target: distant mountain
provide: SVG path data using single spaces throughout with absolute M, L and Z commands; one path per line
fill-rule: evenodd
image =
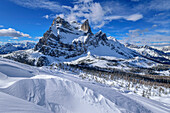
M 0 54 L 6 54 L 11 53 L 15 51 L 22 50 L 30 49 L 34 48 L 35 44 L 35 43 L 28 42 L 26 43 L 7 43 L 4 45 L 0 45 Z
M 129 48 L 134 50 L 142 55 L 142 56 L 155 61 L 160 63 L 169 64 L 170 64 L 170 54 L 164 52 L 155 48 L 145 45 L 146 46 L 138 46 L 131 44 L 125 44 L 125 46 Z
M 169 54 L 170 56 L 170 44 L 169 46 L 157 47 L 152 47 L 155 48 Z

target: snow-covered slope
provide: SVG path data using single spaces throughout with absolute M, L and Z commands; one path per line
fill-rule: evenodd
M 5 54 L 20 50 L 24 50 L 34 48 L 35 44 L 35 43 L 28 42 L 26 43 L 8 43 L 4 45 L 0 45 L 0 54 Z
M 151 69 L 148 69 L 156 66 L 160 63 L 166 63 L 166 64 L 170 63 L 169 56 L 165 53 L 154 49 L 147 46 L 139 48 L 140 47 L 134 47 L 134 49 L 130 48 L 130 49 L 126 47 L 114 38 L 112 37 L 107 37 L 106 34 L 101 31 L 94 34 L 92 32 L 89 24 L 87 19 L 83 24 L 78 23 L 74 21 L 73 22 L 69 22 L 59 17 L 54 19 L 52 24 L 47 32 L 45 32 L 43 36 L 36 45 L 34 49 L 19 51 L 14 52 L 10 54 L 4 55 L 0 55 L 3 57 L 31 65 L 36 66 L 47 66 L 59 63 L 67 62 L 67 64 L 73 64 L 80 65 L 77 63 L 83 63 L 90 66 L 94 67 L 107 68 L 107 70 L 112 69 L 119 69 L 124 71 L 131 72 L 146 74 L 153 74 L 151 73 L 144 73 L 151 70 L 155 75 L 155 70 Z M 140 68 L 144 68 L 149 70 L 144 70 L 136 71 Z M 91 57 L 91 58 L 86 57 L 89 52 Z M 83 62 L 89 60 L 94 61 L 92 62 Z M 157 75 L 160 75 L 160 72 L 156 72 Z M 164 70 L 169 72 L 169 69 Z M 169 76 L 168 73 L 165 75 Z
M 145 46 L 141 46 L 141 47 L 135 45 L 129 44 L 125 44 L 125 46 L 129 48 L 134 50 L 139 53 L 143 56 L 145 57 L 161 63 L 163 63 L 170 64 L 170 55 L 168 53 L 164 53 L 163 51 L 156 49 L 146 45 Z
M 100 31 L 95 34 L 92 33 L 87 19 L 82 25 L 76 22 L 70 22 L 70 23 L 59 17 L 55 18 L 57 19 L 54 19 L 53 23 L 50 28 L 44 35 L 42 39 L 40 39 L 34 50 L 37 51 L 42 52 L 43 54 L 57 57 L 67 59 L 79 56 L 85 54 L 90 50 L 91 54 L 102 56 L 112 56 L 124 58 L 130 58 L 135 57 L 136 53 L 125 47 L 115 39 L 111 37 L 107 37 L 106 34 L 101 31 Z M 102 49 L 103 51 L 100 50 Z
M 72 65 L 78 65 L 83 67 L 96 68 L 101 68 L 101 69 L 109 71 L 109 70 L 112 71 L 112 69 L 117 69 L 122 71 L 131 72 L 132 69 L 139 68 L 151 68 L 158 65 L 158 64 L 150 60 L 140 57 L 136 57 L 131 59 L 127 59 L 119 58 L 119 59 L 115 57 L 103 56 L 102 57 L 96 56 L 91 55 L 90 52 L 89 52 L 87 56 L 79 58 L 79 59 L 71 61 L 72 62 L 64 62 L 65 64 Z
M 111 56 L 111 57 L 127 59 L 132 58 L 139 55 L 139 54 L 132 50 L 127 48 L 122 44 L 118 42 L 115 38 L 111 37 L 107 37 L 106 34 L 101 31 L 100 31 L 95 34 L 93 34 L 89 25 L 88 20 L 87 20 L 82 24 L 80 24 L 74 21 L 72 22 L 68 22 L 63 19 L 59 17 L 55 18 L 57 19 L 54 19 L 52 24 L 49 29 L 43 36 L 36 45 L 34 49 L 35 50 L 20 51 L 14 52 L 11 54 L 9 54 L 2 56 L 11 59 L 13 59 L 20 62 L 29 64 L 34 65 L 41 66 L 46 65 L 50 65 L 51 61 L 49 58 L 53 57 L 54 58 L 61 62 L 75 60 L 81 57 L 84 57 L 89 51 L 92 55 L 101 56 Z M 39 64 L 37 64 L 39 60 L 40 60 Z M 37 53 L 36 55 L 34 54 Z
M 21 99 L 18 98 L 4 93 L 2 92 L 0 92 L 0 113 L 52 113 L 52 112 L 44 108 L 33 103 L 31 103 L 25 100 Z
M 5 70 L 0 70 L 1 74 L 0 75 L 0 112 L 4 113 L 5 112 L 20 112 L 25 113 L 29 112 L 36 113 L 49 113 L 49 111 L 56 113 L 99 113 L 120 113 L 118 112 L 129 113 L 133 112 L 136 113 L 146 113 L 157 112 L 166 113 L 170 112 L 170 108 L 157 101 L 150 100 L 142 97 L 140 97 L 134 94 L 132 95 L 120 92 L 110 87 L 101 84 L 83 80 L 74 74 L 67 72 L 63 73 L 63 72 L 57 70 L 53 72 L 44 67 L 39 68 L 30 66 L 13 61 L 5 59 L 0 58 L 0 69 L 7 69 Z M 23 71 L 16 71 L 16 69 L 21 70 Z
M 162 51 L 166 53 L 169 53 L 170 55 L 170 45 L 168 46 L 158 47 L 152 46 L 152 47 Z

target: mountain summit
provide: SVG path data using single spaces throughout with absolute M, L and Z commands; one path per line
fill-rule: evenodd
M 58 57 L 62 57 L 66 59 L 82 55 L 83 54 L 87 54 L 88 50 L 89 51 L 94 55 L 107 56 L 113 56 L 123 58 L 131 58 L 134 56 L 134 52 L 127 48 L 112 37 L 107 37 L 106 34 L 101 31 L 100 31 L 95 34 L 92 33 L 88 20 L 87 20 L 82 24 L 78 23 L 74 21 L 72 22 L 68 22 L 62 18 L 58 17 L 54 19 L 52 24 L 49 29 L 45 34 L 44 32 L 43 38 L 39 40 L 39 41 L 35 47 L 34 50 L 43 53 L 44 55 L 48 55 Z
M 81 29 L 84 31 L 89 32 L 87 33 L 92 33 L 88 20 L 88 19 L 81 25 Z
M 13 59 L 20 62 L 26 63 L 32 65 L 40 66 L 49 65 L 54 62 L 65 62 L 74 60 L 87 56 L 87 53 L 90 53 L 91 56 L 100 57 L 113 57 L 117 59 L 130 59 L 140 55 L 136 52 L 126 47 L 115 39 L 114 37 L 107 37 L 107 35 L 101 31 L 101 30 L 94 34 L 91 30 L 88 20 L 87 20 L 82 24 L 79 23 L 75 21 L 69 22 L 60 17 L 56 17 L 53 21 L 49 29 L 43 35 L 43 36 L 35 46 L 33 50 L 23 51 L 14 52 L 14 53 L 7 55 L 3 56 L 6 58 Z
M 49 29 L 45 32 L 43 36 L 35 46 L 34 49 L 19 51 L 14 52 L 10 54 L 4 55 L 2 57 L 15 60 L 24 63 L 31 65 L 38 66 L 45 66 L 57 63 L 66 63 L 70 65 L 77 65 L 80 67 L 92 67 L 97 69 L 100 68 L 105 70 L 120 69 L 126 71 L 132 70 L 135 73 L 141 71 L 135 71 L 134 69 L 138 70 L 139 67 L 144 69 L 152 67 L 158 64 L 155 62 L 161 63 L 160 60 L 154 60 L 158 57 L 153 57 L 145 54 L 141 54 L 141 53 L 130 48 L 126 47 L 118 41 L 113 37 L 107 37 L 106 33 L 103 33 L 101 30 L 96 33 L 92 33 L 90 26 L 87 19 L 83 24 L 81 24 L 75 21 L 69 22 L 60 17 L 56 17 L 53 21 Z M 168 62 L 170 61 L 163 58 Z M 140 72 L 143 73 L 143 71 Z

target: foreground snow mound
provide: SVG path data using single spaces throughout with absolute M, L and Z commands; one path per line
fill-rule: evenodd
M 1 81 L 5 81 L 7 85 L 4 86 L 4 82 L 0 82 L 0 86 L 3 86 L 0 89 L 0 107 L 4 107 L 0 111 L 5 112 L 12 112 L 15 107 L 14 112 L 18 112 L 27 113 L 31 109 L 33 113 L 38 113 L 42 110 L 42 113 L 50 113 L 49 111 L 56 113 L 122 113 L 120 112 L 127 113 L 150 113 L 155 111 L 155 106 L 160 106 L 160 108 L 157 108 L 157 111 L 163 113 L 169 112 L 170 110 L 169 108 L 156 101 L 151 101 L 147 99 L 142 103 L 135 100 L 141 100 L 145 98 L 133 95 L 135 99 L 129 97 L 109 87 L 96 83 L 91 82 L 89 81 L 85 81 L 79 78 L 68 72 L 64 74 L 58 71 L 54 72 L 49 71 L 45 68 L 39 68 L 33 67 L 8 60 L 4 59 L 0 59 L 1 64 L 0 69 L 5 65 L 6 70 L 0 73 Z M 22 72 L 19 73 L 22 74 L 25 76 L 18 76 L 14 69 L 22 69 Z M 146 107 L 146 103 L 150 104 L 150 108 Z M 10 70 L 11 68 L 11 73 L 7 73 L 6 71 Z M 10 76 L 13 71 L 13 77 Z M 32 73 L 33 76 L 30 76 L 29 73 Z M 16 104 L 13 103 L 16 102 Z
M 19 98 L 23 99 L 41 106 L 43 106 L 52 111 L 56 113 L 65 113 L 69 112 L 78 113 L 108 113 L 131 112 L 148 113 L 151 112 L 142 106 L 134 101 L 118 93 L 110 92 L 111 91 L 104 89 L 110 94 L 111 93 L 114 98 L 110 98 L 111 100 L 108 99 L 99 93 L 95 92 L 87 87 L 81 85 L 71 81 L 65 79 L 54 77 L 56 78 L 46 79 L 37 79 L 39 77 L 36 77 L 36 79 L 31 79 L 23 80 L 19 81 L 11 86 L 7 88 L 1 90 L 1 91 Z M 107 94 L 101 91 L 98 91 L 106 95 L 108 95 Z
M 42 107 L 26 101 L 13 96 L 11 96 L 7 94 L 0 92 L 0 113 L 52 113 L 52 112 Z
M 85 87 L 80 86 L 80 85 L 70 81 L 58 78 L 53 78 L 45 80 L 40 79 L 30 80 L 24 80 L 20 81 L 6 89 L 1 90 L 6 93 L 23 99 L 34 103 L 38 105 L 43 106 L 56 113 L 60 112 L 63 113 L 68 113 L 66 112 L 71 111 L 74 113 L 101 113 L 105 113 L 110 112 L 108 113 L 116 112 L 116 113 L 120 112 L 116 105 L 101 95 L 93 92 L 93 91 Z

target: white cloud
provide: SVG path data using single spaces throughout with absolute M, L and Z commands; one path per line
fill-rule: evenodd
M 16 29 L 9 28 L 7 29 L 0 29 L 0 36 L 5 37 L 26 37 L 30 38 L 32 37 L 28 34 L 25 34 L 19 31 L 14 30 Z
M 49 15 L 45 15 L 45 16 L 42 17 L 48 19 L 49 19 Z
M 28 42 L 37 43 L 39 41 L 27 40 L 20 40 L 18 41 L 18 40 L 13 42 L 18 43 L 27 43 Z
M 127 15 L 120 14 L 122 15 L 115 14 L 109 10 L 109 7 L 105 7 L 99 3 L 97 2 L 93 2 L 93 0 L 88 0 L 86 1 L 80 0 L 76 2 L 75 3 L 73 7 L 67 6 L 62 6 L 62 7 L 67 9 L 71 12 L 66 14 L 65 15 L 64 17 L 69 21 L 77 20 L 78 21 L 82 20 L 87 19 L 89 20 L 93 27 L 94 28 L 99 28 L 103 27 L 106 23 L 109 23 L 109 21 L 121 19 L 124 19 L 128 21 L 135 21 L 139 20 L 143 18 L 143 15 L 138 13 L 132 14 L 125 14 Z M 112 8 L 113 7 L 116 5 L 116 7 L 121 5 L 114 4 L 112 4 Z
M 57 13 L 61 12 L 63 13 L 62 15 L 60 14 L 61 17 L 67 19 L 68 21 L 72 21 L 75 20 L 80 21 L 86 19 L 88 19 L 90 23 L 95 28 L 100 28 L 110 21 L 120 19 L 124 19 L 128 21 L 136 21 L 144 17 L 143 16 L 143 15 L 136 12 L 132 11 L 132 9 L 127 7 L 126 5 L 119 2 L 113 1 L 109 1 L 107 2 L 105 1 L 101 3 L 97 2 L 95 2 L 92 0 L 73 0 L 73 2 L 69 1 L 74 4 L 72 5 L 74 6 L 69 5 L 71 6 L 62 5 L 55 1 L 45 0 L 11 0 L 14 2 L 22 6 L 30 8 L 42 8 L 50 10 Z M 51 18 L 55 18 L 58 14 L 57 15 L 51 14 L 52 15 L 48 15 L 42 16 L 47 19 Z
M 58 14 L 60 15 L 56 15 L 56 17 L 61 16 L 59 17 L 64 18 L 64 14 Z
M 137 29 L 133 30 L 129 30 L 128 34 L 127 32 L 128 37 L 124 37 L 121 41 L 123 43 L 129 43 L 139 45 L 157 45 L 165 43 L 170 45 L 170 36 L 168 36 L 163 34 L 155 33 L 157 32 L 150 33 L 148 29 L 140 30 L 142 29 Z
M 39 37 L 35 37 L 35 39 L 41 39 L 43 37 L 41 36 Z
M 124 19 L 130 21 L 135 21 L 139 20 L 143 18 L 143 15 L 141 14 L 131 14 L 133 15 L 125 16 L 118 16 L 112 15 L 114 16 L 109 16 L 105 17 L 105 20 L 111 20 L 109 21 L 113 20 Z
M 170 10 L 170 0 L 152 0 L 149 5 L 149 8 L 153 10 L 157 10 L 161 11 L 166 10 Z
M 70 13 L 66 14 L 65 17 L 68 21 L 78 20 L 82 20 L 82 18 L 85 19 L 89 19 L 90 23 L 91 23 L 95 26 L 101 25 L 104 22 L 102 22 L 104 18 L 104 11 L 101 5 L 99 4 L 101 3 L 93 2 L 92 1 L 92 0 L 89 1 L 89 0 L 82 2 L 79 1 L 75 3 L 73 7 L 68 6 L 64 6 L 62 7 L 66 8 L 70 10 Z
M 59 16 L 62 18 L 66 17 L 63 15 L 65 14 L 59 14 L 53 15 L 55 14 L 49 14 L 51 15 L 46 15 L 42 17 L 48 19 L 50 19 L 48 18 L 53 19 Z
M 170 30 L 164 29 L 159 29 L 157 30 L 156 31 L 156 32 L 163 33 L 170 33 Z
M 104 18 L 106 19 L 104 20 L 111 20 L 109 21 L 113 20 L 122 19 L 125 17 L 121 16 L 108 16 Z
M 152 28 L 155 28 L 159 25 L 154 24 L 153 26 L 152 24 Z
M 63 9 L 59 3 L 55 1 L 54 3 L 54 1 L 46 0 L 10 0 L 12 1 L 19 5 L 24 6 L 22 7 L 35 8 L 42 8 L 50 10 L 55 12 L 59 12 L 63 11 Z
M 139 20 L 143 18 L 143 15 L 141 14 L 135 14 L 125 17 L 125 19 L 131 21 L 135 21 Z
M 10 38 L 13 39 L 20 39 L 17 37 L 12 37 L 14 38 Z
M 2 25 L 0 25 L 0 28 L 5 27 Z
M 93 0 L 76 0 L 75 4 L 76 3 L 78 3 L 85 2 L 83 3 L 93 2 Z

